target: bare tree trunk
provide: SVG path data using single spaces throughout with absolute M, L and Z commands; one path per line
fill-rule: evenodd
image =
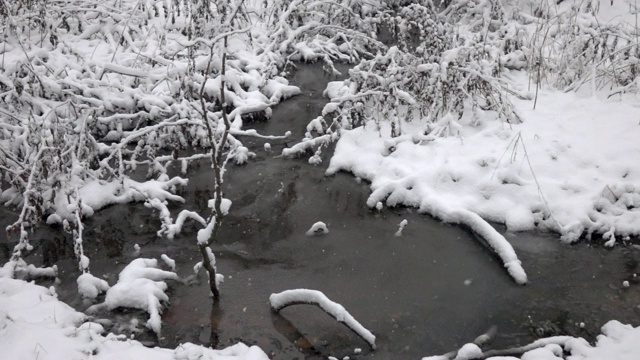
M 212 261 L 209 246 L 217 239 L 217 235 L 224 217 L 224 213 L 221 206 L 222 198 L 222 188 L 224 167 L 226 162 L 223 157 L 224 149 L 228 139 L 229 132 L 231 127 L 230 122 L 227 116 L 227 106 L 225 98 L 225 75 L 227 43 L 227 38 L 225 35 L 224 40 L 224 49 L 222 57 L 221 80 L 220 91 L 221 89 L 220 102 L 222 106 L 221 111 L 225 129 L 219 142 L 216 141 L 212 127 L 209 123 L 208 111 L 204 99 L 204 91 L 213 55 L 213 44 L 211 47 L 210 58 L 207 67 L 204 80 L 201 86 L 200 93 L 200 100 L 203 118 L 206 127 L 211 148 L 211 157 L 212 167 L 214 171 L 214 213 L 211 221 L 213 221 L 213 230 L 210 237 L 206 243 L 201 243 L 198 245 L 201 254 L 203 266 L 207 272 L 209 279 L 209 283 L 214 303 L 218 301 L 220 297 L 220 293 L 216 281 L 216 269 Z
M 211 260 L 207 251 L 208 245 L 202 244 L 199 247 L 201 255 L 203 262 L 203 266 L 207 272 L 209 279 L 209 284 L 210 288 L 213 298 L 213 303 L 218 302 L 220 295 L 216 280 L 216 270 L 211 264 Z
M 218 348 L 219 342 L 219 334 L 220 320 L 223 316 L 223 312 L 220 306 L 220 302 L 213 302 L 212 305 L 210 317 L 210 347 L 214 349 Z

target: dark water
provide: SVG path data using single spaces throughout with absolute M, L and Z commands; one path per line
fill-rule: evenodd
M 451 351 L 497 324 L 498 334 L 491 348 L 501 348 L 528 343 L 539 335 L 573 334 L 592 339 L 606 320 L 615 319 L 636 325 L 640 324 L 640 287 L 633 273 L 640 273 L 639 254 L 635 248 L 619 246 L 611 250 L 580 245 L 562 245 L 554 234 L 505 234 L 514 246 L 529 276 L 529 286 L 516 286 L 498 260 L 471 233 L 407 209 L 369 210 L 365 204 L 370 188 L 347 174 L 324 177 L 324 166 L 310 166 L 306 157 L 294 160 L 275 157 L 287 143 L 272 140 L 273 153 L 266 153 L 263 140 L 243 138 L 242 142 L 258 155 L 248 166 L 230 166 L 225 178 L 225 195 L 234 202 L 218 241 L 213 247 L 218 259 L 218 270 L 226 276 L 219 307 L 212 309 L 205 280 L 195 285 L 170 283 L 171 301 L 163 316 L 162 346 L 175 346 L 182 342 L 209 344 L 213 327 L 222 347 L 239 341 L 260 346 L 274 359 L 339 357 L 390 359 L 414 359 Z M 88 219 L 85 245 L 95 276 L 106 275 L 112 284 L 118 273 L 133 257 L 133 244 L 140 244 L 142 257 L 157 257 L 165 252 L 177 261 L 179 276 L 190 276 L 192 267 L 199 259 L 195 244 L 196 225 L 188 225 L 172 242 L 154 235 L 160 225 L 157 214 L 139 205 L 113 206 Z M 295 140 L 301 137 L 307 122 L 318 114 L 326 101 L 320 96 L 328 80 L 318 65 L 303 65 L 291 80 L 302 88 L 304 93 L 277 106 L 270 122 L 249 124 L 265 134 L 278 134 L 293 130 Z M 340 304 L 377 336 L 378 351 L 371 352 L 365 342 L 315 307 L 301 305 L 285 309 L 278 315 L 271 312 L 268 302 L 269 294 L 295 288 L 318 289 Z M 61 268 L 59 291 L 61 298 L 80 309 L 86 308 L 76 293 L 75 279 L 77 275 L 71 242 L 56 230 L 43 228 L 34 235 L 37 250 L 29 261 L 57 263 Z M 211 174 L 206 165 L 191 169 L 189 186 L 183 194 L 187 209 L 204 211 L 211 189 Z M 144 315 L 132 310 L 109 316 L 117 322 L 113 330 L 121 330 L 130 318 Z M 304 234 L 315 221 L 327 222 L 330 233 L 312 238 Z M 4 239 L 0 244 L 0 264 L 6 260 L 13 244 Z M 15 214 L 1 208 L 1 225 L 8 223 Z M 403 218 L 409 221 L 401 237 L 393 236 Z M 140 333 L 137 338 L 152 343 L 156 341 L 150 334 Z M 177 204 L 171 206 L 174 218 L 182 207 Z M 630 280 L 630 288 L 622 287 L 623 280 Z M 353 355 L 357 347 L 363 353 Z

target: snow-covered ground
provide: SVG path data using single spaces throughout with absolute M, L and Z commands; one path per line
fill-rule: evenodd
M 245 164 L 253 155 L 234 135 L 281 138 L 243 129 L 243 115 L 258 113 L 268 119 L 276 103 L 301 91 L 278 74 L 287 60 L 325 60 L 333 72 L 332 61 L 374 57 L 371 51 L 383 48 L 366 33 L 339 31 L 323 37 L 324 31 L 342 26 L 368 27 L 378 2 L 315 2 L 291 1 L 269 13 L 243 9 L 241 1 L 230 13 L 243 15 L 246 28 L 216 27 L 228 13 L 205 30 L 196 5 L 123 1 L 118 8 L 67 9 L 58 13 L 65 19 L 42 34 L 20 22 L 34 17 L 18 8 L 3 26 L 9 36 L 2 39 L 0 141 L 3 180 L 0 198 L 4 205 L 22 208 L 20 218 L 8 230 L 19 232 L 20 242 L 11 261 L 0 270 L 0 355 L 12 359 L 267 359 L 263 350 L 240 343 L 224 350 L 212 350 L 188 343 L 173 349 L 144 348 L 139 342 L 104 332 L 103 326 L 57 300 L 55 291 L 15 278 L 28 275 L 55 276 L 56 269 L 39 270 L 24 263 L 22 253 L 31 249 L 27 228 L 45 215 L 48 223 L 63 223 L 74 236 L 76 251 L 83 272 L 78 279 L 79 291 L 88 299 L 106 291 L 105 303 L 96 308 L 136 307 L 150 313 L 149 327 L 160 333 L 160 312 L 167 300 L 165 280 L 178 280 L 172 259 L 162 258 L 172 271 L 159 270 L 157 260 L 135 259 L 112 286 L 88 273 L 89 261 L 82 252 L 82 219 L 113 203 L 141 201 L 160 212 L 163 228 L 159 235 L 177 235 L 186 217 L 204 223 L 204 217 L 186 210 L 174 222 L 166 201 L 183 202 L 177 191 L 188 180 L 167 175 L 167 166 L 176 160 L 185 173 L 189 164 L 209 155 L 180 156 L 178 149 L 206 146 L 208 140 L 200 111 L 222 131 L 223 118 L 230 117 L 229 160 Z M 627 81 L 619 74 L 635 73 L 638 60 L 632 53 L 610 67 L 597 67 L 637 45 L 637 23 L 635 2 L 607 1 L 528 3 L 530 12 L 517 14 L 520 25 L 497 15 L 490 1 L 458 1 L 447 14 L 469 22 L 461 25 L 486 31 L 482 45 L 469 35 L 469 49 L 449 49 L 409 70 L 430 78 L 430 85 L 459 81 L 463 74 L 448 80 L 447 70 L 480 76 L 459 82 L 464 102 L 451 101 L 440 118 L 403 118 L 417 102 L 395 73 L 385 73 L 396 60 L 411 57 L 394 48 L 384 55 L 383 77 L 371 65 L 371 82 L 384 85 L 363 94 L 356 89 L 357 73 L 351 79 L 331 84 L 326 94 L 332 100 L 321 115 L 332 115 L 341 104 L 379 93 L 396 101 L 355 127 L 327 125 L 321 116 L 308 125 L 309 136 L 281 153 L 287 156 L 314 149 L 310 164 L 321 164 L 321 150 L 328 141 L 338 140 L 326 174 L 347 171 L 372 183 L 368 207 L 407 205 L 450 223 L 460 223 L 481 235 L 501 258 L 508 272 L 519 285 L 527 282 L 526 269 L 509 243 L 489 223 L 504 223 L 510 231 L 551 230 L 568 242 L 600 235 L 610 247 L 640 235 L 640 106 L 637 77 Z M 640 357 L 640 329 L 611 320 L 604 327 L 596 345 L 571 337 L 546 338 L 512 354 L 522 359 L 635 359 Z M 588 39 L 610 33 L 631 44 L 621 49 L 617 39 L 608 38 L 577 55 L 579 60 L 562 58 L 570 49 L 553 47 L 564 35 L 582 37 L 586 48 L 596 42 Z M 479 358 L 510 359 L 469 344 L 444 358 L 468 359 Z M 468 82 L 490 87 L 491 101 L 465 93 Z M 129 177 L 138 165 L 148 166 L 150 180 L 138 182 Z M 536 56 L 536 45 L 545 56 L 535 75 L 526 55 Z M 313 298 L 342 318 L 346 313 L 315 292 Z M 492 22 L 501 22 L 505 34 L 513 37 L 504 41 L 492 31 Z M 434 34 L 449 42 L 446 27 L 430 22 Z M 214 103 L 223 93 L 232 109 L 228 114 Z M 317 222 L 307 234 L 328 233 L 325 223 Z M 570 21 L 561 15 L 573 5 L 581 8 Z M 222 47 L 220 31 L 229 31 L 229 44 Z M 510 110 L 519 121 L 506 121 L 501 112 Z M 358 20 L 343 24 L 324 21 L 343 18 Z M 591 12 L 598 7 L 605 30 Z M 206 243 L 211 231 L 203 231 L 198 243 Z M 157 156 L 160 147 L 172 150 L 171 155 Z M 327 10 L 342 16 L 324 16 L 319 9 Z M 230 52 L 228 63 L 218 53 Z M 262 10 L 260 0 L 249 5 Z M 510 53 L 494 57 L 496 49 Z M 581 62 L 590 50 L 597 54 Z M 408 223 L 399 224 L 398 236 Z M 511 41 L 522 48 L 508 48 Z
M 198 359 L 223 360 L 245 360 L 268 359 L 267 355 L 255 345 L 250 347 L 240 343 L 222 350 L 213 350 L 189 343 L 183 344 L 174 349 L 147 348 L 137 341 L 121 336 L 103 333 L 103 326 L 58 300 L 54 290 L 20 280 L 0 277 L 0 348 L 3 358 L 20 360 L 37 359 L 43 360 L 56 359 L 129 359 L 134 360 L 151 359 L 194 360 Z M 464 359 L 485 358 L 497 360 L 517 359 L 530 360 L 561 360 L 563 352 L 570 354 L 566 359 L 575 360 L 636 360 L 640 351 L 640 327 L 633 327 L 614 320 L 602 326 L 602 333 L 593 347 L 583 339 L 564 336 L 542 339 L 532 344 L 503 353 L 488 351 L 483 353 L 476 344 L 466 344 L 460 351 L 440 356 L 429 357 L 425 359 Z M 319 292 L 297 296 L 300 292 L 292 291 L 279 294 L 271 300 L 274 307 L 291 301 L 316 302 L 328 308 L 330 313 L 345 322 L 352 321 L 367 336 L 374 338 L 367 330 L 363 328 L 340 306 L 328 300 Z
M 456 221 L 448 214 L 456 209 L 466 209 L 478 214 L 484 219 L 505 224 L 510 231 L 526 231 L 541 228 L 561 233 L 566 241 L 576 241 L 585 232 L 602 234 L 612 245 L 616 242 L 615 232 L 622 239 L 640 234 L 640 169 L 637 162 L 640 157 L 640 103 L 633 97 L 603 99 L 599 96 L 548 89 L 540 92 L 535 111 L 532 100 L 512 99 L 523 122 L 519 124 L 508 124 L 498 120 L 471 127 L 462 119 L 458 136 L 442 137 L 424 140 L 419 137 L 421 124 L 403 123 L 405 136 L 391 138 L 389 124 L 371 122 L 362 127 L 346 131 L 342 134 L 327 172 L 348 171 L 371 182 L 372 193 L 367 203 L 372 207 L 382 200 L 387 206 L 403 205 L 416 207 L 446 221 Z M 514 89 L 526 92 L 528 79 L 525 73 L 514 72 L 507 75 Z
M 111 334 L 104 334 L 103 326 L 58 300 L 54 290 L 20 280 L 0 277 L 0 350 L 4 359 L 20 360 L 45 359 L 55 360 L 84 359 L 139 360 L 144 359 L 165 360 L 194 360 L 198 359 L 221 360 L 263 360 L 269 358 L 260 348 L 239 343 L 223 350 L 214 350 L 190 343 L 183 344 L 174 349 L 148 348 L 137 341 Z

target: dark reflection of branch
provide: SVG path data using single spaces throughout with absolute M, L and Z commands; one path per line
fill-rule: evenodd
M 210 339 L 210 347 L 214 349 L 218 348 L 219 342 L 219 329 L 222 318 L 224 311 L 221 309 L 219 301 L 212 301 L 211 313 L 210 318 L 210 332 L 211 330 Z
M 312 358 L 315 356 L 321 355 L 321 352 L 313 346 L 309 340 L 287 319 L 275 311 L 271 311 L 271 319 L 274 329 L 288 340 L 295 345 L 298 350 L 302 352 L 306 359 Z

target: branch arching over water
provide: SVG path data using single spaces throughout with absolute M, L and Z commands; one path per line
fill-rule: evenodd
M 363 326 L 341 305 L 331 300 L 320 291 L 307 289 L 294 289 L 275 294 L 271 294 L 269 301 L 274 311 L 278 312 L 282 309 L 289 306 L 303 304 L 315 305 L 331 316 L 339 322 L 345 325 L 369 344 L 374 351 L 376 349 L 375 340 L 375 336 L 367 329 Z

